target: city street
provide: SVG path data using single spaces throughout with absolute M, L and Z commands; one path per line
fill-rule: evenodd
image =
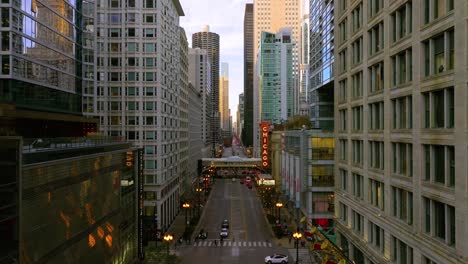
M 229 179 L 217 179 L 208 202 L 198 230 L 194 231 L 198 234 L 199 230 L 203 228 L 208 234 L 208 240 L 200 240 L 195 243 L 192 241 L 191 245 L 180 248 L 178 254 L 182 259 L 182 263 L 211 263 L 215 264 L 222 263 L 263 263 L 265 256 L 275 253 L 288 254 L 287 249 L 275 247 L 272 241 L 273 239 L 262 210 L 260 202 L 255 189 L 248 189 L 244 184 L 240 184 L 238 179 L 234 182 Z M 228 238 L 224 240 L 223 245 L 219 246 L 219 234 L 223 219 L 228 219 L 230 225 Z M 218 246 L 214 246 L 214 240 L 218 240 Z

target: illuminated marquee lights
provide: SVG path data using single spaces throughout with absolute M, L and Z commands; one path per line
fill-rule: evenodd
M 269 167 L 268 152 L 268 138 L 269 126 L 270 126 L 268 122 L 262 122 L 260 123 L 261 135 L 261 143 L 262 141 L 261 148 L 261 156 L 262 166 L 263 168 L 267 168 Z

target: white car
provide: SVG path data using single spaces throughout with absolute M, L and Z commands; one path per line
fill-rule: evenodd
M 228 237 L 229 233 L 228 229 L 226 228 L 222 228 L 220 234 L 220 236 L 224 238 L 227 237 Z
M 288 256 L 281 254 L 273 254 L 273 255 L 265 257 L 265 263 L 271 264 L 272 263 L 288 263 Z

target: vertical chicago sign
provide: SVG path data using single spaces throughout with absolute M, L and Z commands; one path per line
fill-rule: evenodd
M 270 126 L 268 122 L 262 122 L 260 123 L 261 137 L 261 155 L 262 167 L 264 168 L 268 168 L 269 166 L 268 147 L 268 140 L 269 128 Z

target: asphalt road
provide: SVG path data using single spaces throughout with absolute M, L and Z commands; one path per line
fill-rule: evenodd
M 211 263 L 215 264 L 222 263 L 230 264 L 239 263 L 245 264 L 254 263 L 264 263 L 265 256 L 276 253 L 288 254 L 287 249 L 276 247 L 272 242 L 272 236 L 264 216 L 255 188 L 249 189 L 238 181 L 232 182 L 231 179 L 217 179 L 212 191 L 210 198 L 206 205 L 204 214 L 201 220 L 199 227 L 208 232 L 208 239 L 203 241 L 201 240 L 196 243 L 192 242 L 191 245 L 179 248 L 179 255 L 182 259 L 182 263 Z M 222 222 L 225 218 L 230 221 L 230 233 L 228 238 L 224 239 L 223 246 L 219 246 L 219 234 Z M 214 240 L 218 240 L 218 246 L 214 246 Z M 194 231 L 198 233 L 199 229 Z

